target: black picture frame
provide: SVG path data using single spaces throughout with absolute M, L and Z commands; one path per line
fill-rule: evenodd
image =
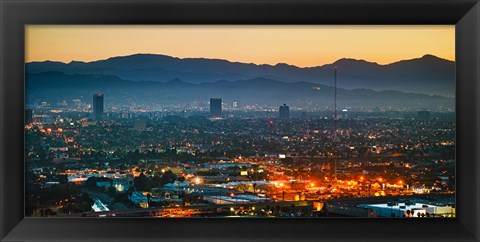
M 281 0 L 164 0 L 160 1 L 106 0 L 23 0 L 0 0 L 1 35 L 0 84 L 1 97 L 0 118 L 0 237 L 2 241 L 61 241 L 65 240 L 90 241 L 254 241 L 428 241 L 480 241 L 479 215 L 480 211 L 479 129 L 480 117 L 479 97 L 480 71 L 480 4 L 478 0 L 435 0 L 375 1 L 343 0 L 339 1 Z M 24 218 L 23 116 L 24 112 L 24 27 L 28 24 L 383 24 L 456 24 L 456 62 L 457 164 L 457 214 L 455 219 L 380 219 L 354 218 L 308 219 L 173 219 L 125 218 Z

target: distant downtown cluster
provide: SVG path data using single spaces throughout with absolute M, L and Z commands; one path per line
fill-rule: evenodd
M 96 121 L 102 121 L 104 116 L 104 94 L 100 93 L 93 94 L 93 110 L 92 108 L 93 119 Z M 217 119 L 222 118 L 222 98 L 210 98 L 210 114 L 212 118 Z M 279 107 L 279 118 L 283 119 L 287 119 L 290 117 L 289 110 L 289 106 L 282 104 L 284 105 Z M 234 106 L 238 106 L 238 102 L 234 101 Z M 31 111 L 30 109 L 26 109 L 26 112 Z M 26 117 L 30 117 L 32 115 L 26 115 Z
M 223 103 L 222 102 L 222 98 L 210 98 L 210 114 L 212 118 L 221 118 L 222 116 L 222 107 Z M 282 104 L 284 105 L 279 107 L 279 118 L 282 119 L 288 119 L 290 116 L 289 112 L 289 108 L 286 104 Z M 235 101 L 234 100 L 233 106 L 237 106 L 239 102 Z

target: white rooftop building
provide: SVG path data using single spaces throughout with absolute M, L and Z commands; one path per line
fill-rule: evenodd
M 362 204 L 358 206 L 371 209 L 380 217 L 391 217 L 393 213 L 395 217 L 408 217 L 407 210 L 413 211 L 413 216 L 411 212 L 410 217 L 419 217 L 419 216 L 428 214 L 438 216 L 455 216 L 455 207 L 451 206 L 440 206 L 428 204 L 411 202 L 399 203 L 391 202 L 393 203 L 377 204 Z

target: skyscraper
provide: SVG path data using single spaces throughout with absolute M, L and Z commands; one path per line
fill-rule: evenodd
M 210 101 L 210 113 L 212 117 L 221 117 L 222 109 L 222 99 L 220 98 L 211 98 Z
M 93 111 L 94 119 L 97 121 L 101 121 L 103 120 L 104 108 L 104 98 L 103 94 L 99 93 L 93 95 Z
M 282 119 L 288 119 L 289 117 L 289 108 L 285 103 L 284 105 L 279 107 L 279 117 Z

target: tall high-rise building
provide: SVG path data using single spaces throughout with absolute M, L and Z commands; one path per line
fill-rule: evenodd
M 93 115 L 95 120 L 97 121 L 101 121 L 103 120 L 104 110 L 104 98 L 103 94 L 99 93 L 93 95 Z
M 221 117 L 222 111 L 222 99 L 220 98 L 211 98 L 210 101 L 210 113 L 212 117 Z
M 279 117 L 282 119 L 288 119 L 289 117 L 289 108 L 285 103 L 284 105 L 279 107 Z

